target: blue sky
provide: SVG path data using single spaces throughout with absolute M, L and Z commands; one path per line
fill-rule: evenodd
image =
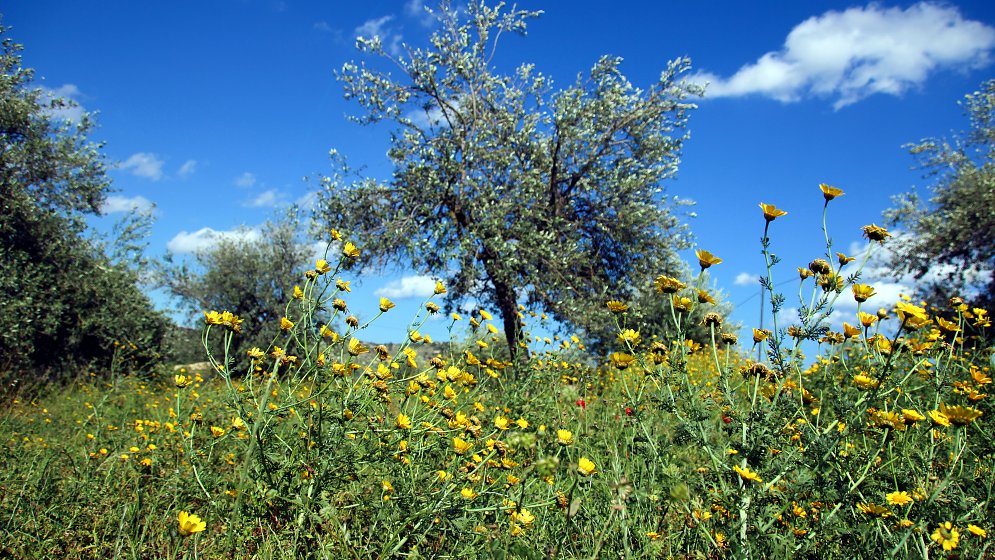
M 570 2 L 524 1 L 518 6 L 546 12 L 530 23 L 528 37 L 503 38 L 497 64 L 506 69 L 528 61 L 563 87 L 606 53 L 623 57 L 622 70 L 635 86 L 648 87 L 671 59 L 689 55 L 698 79 L 710 81 L 709 92 L 689 118 L 690 137 L 676 178 L 666 185 L 669 194 L 696 201 L 690 223 L 698 245 L 724 259 L 712 276 L 737 308 L 733 318 L 755 326 L 758 309 L 756 275 L 762 271 L 760 202 L 773 203 L 790 213 L 772 224 L 773 249 L 784 261 L 775 271 L 775 282 L 796 278 L 795 268 L 823 254 L 820 182 L 835 185 L 847 193 L 830 204 L 831 233 L 836 249 L 847 252 L 862 246 L 860 227 L 880 220 L 893 195 L 928 184 L 902 145 L 927 137 L 948 135 L 968 127 L 957 101 L 991 77 L 995 52 L 995 10 L 988 1 L 941 3 L 735 2 L 695 3 L 575 0 Z M 103 228 L 128 207 L 156 205 L 149 251 L 157 257 L 169 249 L 181 256 L 240 226 L 255 228 L 288 203 L 306 200 L 312 185 L 301 178 L 329 171 L 328 151 L 334 148 L 377 178 L 389 177 L 387 129 L 355 126 L 344 117 L 360 109 L 344 99 L 333 72 L 360 56 L 353 46 L 356 35 L 381 35 L 387 45 L 424 45 L 431 30 L 418 1 L 321 2 L 254 0 L 143 2 L 116 0 L 97 2 L 14 0 L 3 5 L 3 22 L 14 40 L 25 45 L 24 64 L 37 70 L 37 84 L 76 100 L 84 110 L 98 112 L 94 140 L 105 142 L 116 191 L 107 203 Z M 353 308 L 370 315 L 380 294 L 395 298 L 400 307 L 368 333 L 371 340 L 397 339 L 430 284 L 407 270 L 354 279 Z M 907 279 L 877 278 L 882 306 L 910 285 Z M 444 320 L 424 329 L 436 338 L 446 338 Z M 788 284 L 789 307 L 797 285 Z

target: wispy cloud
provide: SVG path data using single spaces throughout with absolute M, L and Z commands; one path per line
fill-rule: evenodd
M 152 202 L 141 196 L 127 197 L 114 195 L 107 197 L 100 209 L 101 214 L 106 215 L 116 213 L 136 211 L 145 211 L 150 209 L 154 206 Z
M 423 0 L 408 0 L 404 6 L 404 11 L 406 15 L 415 19 L 424 27 L 429 27 L 435 22 L 435 18 L 431 13 L 426 10 Z
M 253 186 L 256 184 L 257 180 L 256 176 L 252 173 L 248 172 L 244 172 L 233 181 L 236 186 L 244 188 L 248 188 Z
M 419 298 L 426 298 L 434 293 L 436 281 L 428 276 L 417 275 L 413 276 L 406 276 L 398 280 L 390 282 L 383 287 L 376 290 L 375 294 L 392 299 Z
M 834 98 L 833 107 L 838 109 L 877 93 L 898 95 L 925 82 L 929 75 L 943 69 L 964 69 L 984 67 L 990 63 L 992 51 L 995 47 L 995 28 L 980 22 L 964 19 L 956 7 L 928 2 L 921 2 L 906 8 L 884 8 L 876 4 L 839 11 L 830 11 L 802 22 L 789 33 L 781 50 L 766 53 L 755 62 L 743 66 L 732 76 L 725 78 L 708 72 L 697 74 L 696 81 L 709 82 L 705 97 L 732 97 L 755 94 L 786 102 L 793 102 L 808 97 Z
M 40 101 L 43 105 L 48 105 L 44 112 L 51 118 L 55 120 L 68 121 L 79 123 L 85 110 L 79 100 L 82 94 L 78 87 L 73 84 L 65 84 L 57 88 L 53 89 L 42 87 L 42 93 Z M 63 103 L 53 104 L 56 99 L 61 99 Z
M 196 160 L 190 159 L 182 164 L 177 173 L 180 178 L 186 178 L 190 176 L 196 172 L 198 163 Z
M 354 37 L 368 39 L 379 38 L 387 52 L 396 55 L 401 53 L 402 36 L 400 32 L 396 31 L 393 26 L 389 24 L 395 19 L 393 15 L 387 15 L 382 17 L 368 20 L 355 28 L 354 33 Z
M 242 228 L 225 231 L 218 231 L 208 227 L 204 227 L 192 233 L 182 231 L 173 237 L 167 244 L 167 249 L 174 254 L 190 254 L 209 249 L 224 239 L 242 239 L 250 241 L 255 241 L 261 238 L 260 230 L 252 228 Z
M 745 272 L 741 272 L 737 274 L 734 280 L 734 285 L 741 286 L 758 286 L 760 278 L 759 275 L 749 273 Z
M 243 204 L 244 206 L 256 208 L 269 207 L 274 207 L 283 202 L 284 198 L 281 193 L 278 192 L 274 189 L 270 189 L 261 193 Z
M 119 164 L 117 168 L 128 171 L 136 176 L 156 181 L 160 180 L 163 176 L 162 170 L 164 163 L 156 154 L 144 152 L 139 152 L 132 155 L 127 159 Z

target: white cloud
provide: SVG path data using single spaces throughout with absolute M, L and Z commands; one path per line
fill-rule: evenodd
M 398 280 L 390 282 L 385 286 L 375 291 L 377 295 L 393 299 L 418 298 L 426 298 L 434 293 L 436 280 L 428 276 L 417 275 L 415 276 L 406 276 Z
M 358 39 L 360 38 L 367 39 L 379 38 L 386 51 L 396 56 L 401 53 L 401 47 L 402 35 L 394 30 L 392 26 L 388 25 L 394 18 L 393 14 L 377 18 L 368 20 L 354 29 L 354 37 Z
M 254 198 L 245 202 L 244 206 L 257 208 L 262 207 L 273 207 L 282 202 L 283 196 L 274 189 L 270 189 L 261 193 Z
M 160 180 L 163 176 L 162 169 L 164 162 L 158 158 L 155 154 L 143 152 L 139 152 L 132 155 L 127 159 L 118 165 L 119 169 L 130 171 L 133 175 L 155 181 Z
M 182 231 L 172 238 L 167 244 L 167 249 L 174 254 L 189 254 L 209 249 L 223 239 L 243 239 L 249 241 L 255 241 L 260 239 L 261 235 L 258 229 L 242 228 L 226 231 L 218 231 L 208 227 L 204 227 L 192 233 Z
M 313 24 L 313 29 L 319 31 L 328 33 L 333 32 L 333 29 L 326 21 L 322 20 Z
M 54 120 L 68 121 L 79 123 L 85 111 L 78 99 L 81 95 L 81 92 L 77 86 L 73 84 L 65 84 L 57 88 L 53 89 L 42 87 L 42 94 L 39 102 L 44 105 L 50 105 L 57 97 L 63 100 L 61 106 L 51 107 L 44 110 Z
M 149 210 L 154 206 L 152 202 L 141 196 L 130 197 L 116 196 L 107 197 L 100 209 L 100 213 L 104 215 L 115 213 Z
M 234 184 L 239 187 L 247 188 L 255 185 L 257 181 L 256 176 L 252 173 L 248 172 L 244 172 L 238 177 L 234 180 Z
M 198 162 L 192 159 L 190 159 L 184 162 L 177 172 L 179 177 L 186 178 L 190 176 L 195 173 L 197 168 Z
M 427 11 L 422 0 L 408 0 L 403 7 L 406 15 L 415 19 L 423 26 L 428 27 L 432 25 L 435 21 L 435 17 L 431 13 Z
M 759 275 L 749 273 L 745 272 L 741 272 L 737 274 L 734 280 L 734 285 L 741 286 L 758 286 L 760 278 Z
M 905 9 L 885 8 L 875 4 L 838 11 L 831 11 L 809 18 L 790 31 L 781 50 L 764 54 L 756 62 L 742 66 L 732 77 L 724 78 L 708 72 L 696 75 L 696 81 L 709 82 L 706 97 L 730 97 L 757 94 L 789 103 L 810 96 L 835 98 L 833 107 L 838 109 L 876 93 L 899 95 L 908 89 L 922 84 L 930 73 L 946 68 L 979 68 L 988 65 L 995 43 L 995 28 L 977 21 L 965 20 L 956 7 L 921 1 Z

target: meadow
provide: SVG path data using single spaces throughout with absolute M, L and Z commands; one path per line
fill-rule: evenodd
M 866 226 L 867 255 L 837 254 L 828 241 L 809 265 L 790 270 L 772 255 L 780 209 L 763 203 L 764 284 L 769 326 L 744 339 L 729 329 L 703 289 L 707 269 L 722 259 L 699 250 L 696 276 L 655 279 L 677 336 L 672 341 L 647 338 L 627 323 L 628 302 L 605 301 L 616 318 L 616 348 L 606 356 L 591 355 L 580 336 L 534 338 L 512 360 L 488 311 L 450 316 L 452 340 L 427 354 L 419 327 L 437 312 L 446 288 L 441 282 L 402 334 L 395 351 L 363 342 L 364 324 L 350 314 L 348 264 L 363 248 L 330 231 L 328 255 L 300 277 L 273 344 L 238 356 L 206 351 L 204 367 L 174 369 L 172 363 L 139 372 L 128 368 L 128 345 L 119 347 L 120 366 L 109 372 L 91 372 L 69 385 L 11 392 L 0 419 L 0 558 L 373 558 L 928 558 L 990 558 L 995 452 L 991 426 L 992 353 L 990 313 L 967 305 L 955 294 L 942 310 L 905 298 L 888 309 L 862 309 L 833 331 L 830 317 L 839 298 L 869 299 L 875 287 L 861 283 L 861 268 L 890 235 L 883 227 Z M 204 310 L 204 348 L 226 348 L 240 332 L 240 319 L 225 310 Z M 785 316 L 786 296 L 774 290 L 773 274 L 798 277 L 798 316 Z M 685 340 L 688 317 L 701 305 L 711 338 L 704 343 Z M 523 328 L 543 323 L 542 312 L 521 308 Z M 370 322 L 392 320 L 392 302 L 384 299 Z M 822 186 L 826 210 L 839 190 Z

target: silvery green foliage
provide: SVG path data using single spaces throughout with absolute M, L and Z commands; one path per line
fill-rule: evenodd
M 519 341 L 518 304 L 544 310 L 563 323 L 581 327 L 608 319 L 603 310 L 606 299 L 629 297 L 647 278 L 679 268 L 675 251 L 688 245 L 688 233 L 672 210 L 685 202 L 666 197 L 662 182 L 675 174 L 686 133 L 687 112 L 696 106 L 687 100 L 701 94 L 701 88 L 681 79 L 690 67 L 687 58 L 671 61 L 647 90 L 634 87 L 620 71 L 621 59 L 605 56 L 568 88 L 559 90 L 529 63 L 508 74 L 497 71 L 494 59 L 501 37 L 508 33 L 525 34 L 526 22 L 540 13 L 493 6 L 474 0 L 461 12 L 444 1 L 435 13 L 438 25 L 427 48 L 406 48 L 402 54 L 390 54 L 378 39 L 356 41 L 367 62 L 345 64 L 339 76 L 348 98 L 356 101 L 365 111 L 354 119 L 364 124 L 392 123 L 390 157 L 395 167 L 387 182 L 365 179 L 350 181 L 347 167 L 325 180 L 318 213 L 322 223 L 350 234 L 375 264 L 408 266 L 446 280 L 451 303 L 470 297 L 501 313 L 510 348 Z
M 901 235 L 894 245 L 894 257 L 890 263 L 898 272 L 911 273 L 920 280 L 920 295 L 941 308 L 947 308 L 946 299 L 953 295 L 960 295 L 987 309 L 995 303 L 995 209 L 995 79 L 982 84 L 982 89 L 966 96 L 962 104 L 971 125 L 970 131 L 950 139 L 926 139 L 907 147 L 929 177 L 934 179 L 929 200 L 924 202 L 913 192 L 894 198 L 895 207 L 885 213 L 888 222 L 907 231 L 909 235 Z

